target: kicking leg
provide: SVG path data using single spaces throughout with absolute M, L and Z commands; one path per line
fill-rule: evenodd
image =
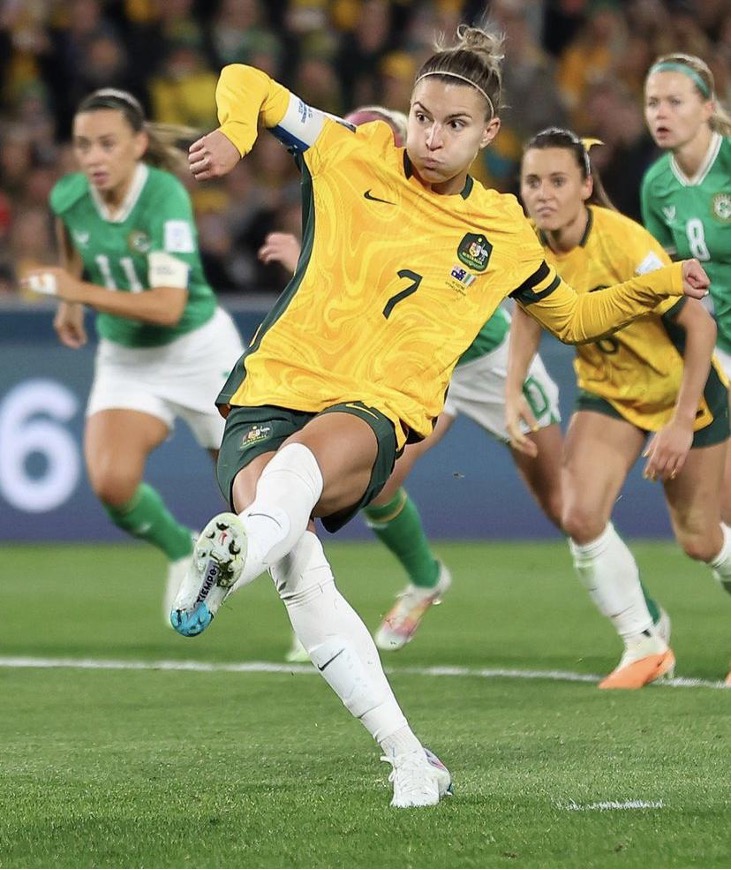
M 391 804 L 400 807 L 434 805 L 449 790 L 450 776 L 442 764 L 424 749 L 411 730 L 384 674 L 375 645 L 362 621 L 336 588 L 331 569 L 317 536 L 307 530 L 289 554 L 269 568 L 277 590 L 287 609 L 293 628 L 318 670 L 353 716 L 359 720 L 379 744 L 393 767 L 394 796 Z

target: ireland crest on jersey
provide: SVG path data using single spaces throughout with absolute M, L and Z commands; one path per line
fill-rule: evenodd
M 729 223 L 731 214 L 730 193 L 723 192 L 715 195 L 712 200 L 712 211 L 714 216 L 719 220 L 725 223 Z
M 151 247 L 151 241 L 149 237 L 144 231 L 134 230 L 128 235 L 128 244 L 129 248 L 133 253 L 142 254 L 148 253 Z
M 458 259 L 469 268 L 475 271 L 480 272 L 485 271 L 492 251 L 492 246 L 483 234 L 474 234 L 468 233 L 463 238 L 458 247 L 457 252 Z

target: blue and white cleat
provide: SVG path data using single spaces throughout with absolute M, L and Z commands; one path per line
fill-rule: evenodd
M 213 518 L 204 529 L 197 541 L 190 567 L 176 595 L 170 615 L 171 626 L 180 634 L 189 637 L 202 633 L 210 624 L 221 605 L 242 573 L 246 555 L 246 535 L 240 518 L 234 513 L 222 513 Z
M 423 747 L 422 751 L 416 751 L 400 754 L 393 757 L 383 756 L 382 760 L 390 762 L 393 768 L 388 780 L 393 784 L 393 795 L 391 806 L 405 808 L 437 805 L 443 797 L 452 795 L 451 775 L 443 763 L 428 749 Z

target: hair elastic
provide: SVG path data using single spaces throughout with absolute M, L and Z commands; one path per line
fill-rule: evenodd
M 678 72 L 687 75 L 693 81 L 704 97 L 708 99 L 711 97 L 710 88 L 703 78 L 698 72 L 688 65 L 680 62 L 670 61 L 661 61 L 650 68 L 648 75 L 658 72 Z
M 491 118 L 495 117 L 495 111 L 493 103 L 491 99 L 485 91 L 478 85 L 470 79 L 460 74 L 449 71 L 436 70 L 424 73 L 416 79 L 415 86 L 423 79 L 427 77 L 436 75 L 453 77 L 461 80 L 478 90 L 484 97 L 487 101 L 489 105 L 491 113 Z

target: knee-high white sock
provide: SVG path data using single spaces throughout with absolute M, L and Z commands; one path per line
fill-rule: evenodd
M 264 469 L 257 484 L 255 499 L 249 507 L 239 514 L 247 534 L 247 550 L 244 569 L 234 588 L 237 589 L 253 580 L 274 563 L 286 555 L 306 530 L 312 511 L 322 492 L 323 481 L 319 466 L 311 450 L 298 442 L 284 446 L 273 456 Z
M 293 629 L 321 674 L 355 718 L 359 719 L 376 741 L 396 752 L 420 749 L 421 745 L 410 729 L 384 673 L 374 642 L 361 619 L 336 588 L 332 572 L 319 539 L 307 530 L 288 554 L 269 568 L 278 592 L 286 607 Z
M 723 545 L 719 554 L 708 563 L 712 569 L 713 576 L 729 594 L 731 580 L 730 576 L 731 570 L 730 543 L 730 527 L 723 523 L 720 524 L 723 535 Z
M 633 556 L 613 527 L 609 522 L 602 534 L 591 543 L 580 545 L 569 539 L 569 545 L 577 574 L 600 613 L 610 619 L 618 634 L 626 642 L 653 628 L 653 621 L 647 607 L 640 582 L 638 568 Z

